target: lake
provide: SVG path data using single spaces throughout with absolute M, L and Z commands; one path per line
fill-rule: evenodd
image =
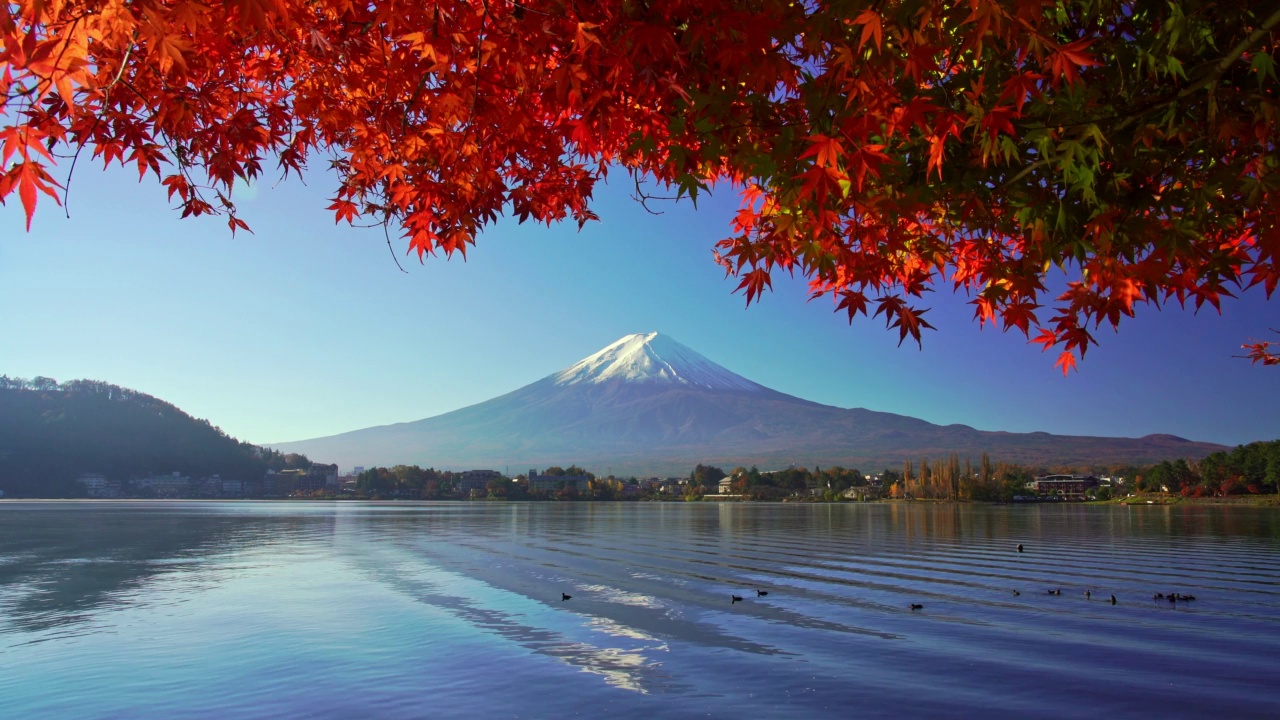
M 1248 507 L 1030 505 L 607 503 L 4 502 L 0 502 L 0 718 L 89 718 L 896 717 L 1280 717 L 1274 664 L 1280 655 L 1280 510 Z M 1152 596 L 1177 592 L 1197 599 L 1176 604 Z

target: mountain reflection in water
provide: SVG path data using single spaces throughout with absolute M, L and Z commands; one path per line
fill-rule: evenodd
M 458 717 L 582 715 L 730 717 L 747 713 L 795 717 L 932 715 L 1067 717 L 1177 715 L 1280 717 L 1280 703 L 1266 678 L 1280 645 L 1280 511 L 1259 508 L 909 505 L 827 505 L 372 503 L 2 502 L 0 511 L 0 717 Z M 1175 592 L 1197 596 L 1195 602 L 1157 602 L 1152 595 Z

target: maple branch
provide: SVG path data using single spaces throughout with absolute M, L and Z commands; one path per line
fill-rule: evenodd
M 548 17 L 555 17 L 553 14 L 514 2 L 510 3 L 514 9 L 519 10 L 521 15 L 524 12 L 531 12 Z M 513 13 L 519 19 L 519 14 Z
M 480 93 L 480 74 L 483 57 L 483 48 L 485 28 L 486 22 L 489 16 L 488 0 L 482 0 L 483 8 L 484 9 L 479 29 L 476 57 L 475 81 L 475 91 L 469 111 L 466 125 L 469 133 L 471 129 L 476 107 L 478 104 Z
M 386 241 L 389 252 L 398 269 L 403 273 L 408 274 L 406 270 L 403 268 L 394 252 L 387 227 L 391 217 L 391 213 L 388 213 L 381 224 L 383 228 Z
M 1235 62 L 1247 51 L 1260 40 L 1269 33 L 1271 29 L 1280 23 L 1280 8 L 1277 8 L 1263 23 L 1238 44 L 1214 66 L 1211 72 L 1185 88 L 1177 94 L 1176 99 L 1183 99 L 1207 85 L 1216 83 L 1229 68 Z
M 128 62 L 131 53 L 134 47 L 132 42 L 126 49 L 125 53 L 121 61 L 120 67 L 112 81 L 104 88 L 104 104 L 109 103 L 109 91 L 119 82 L 122 77 Z
M 94 124 L 80 140 L 69 167 L 66 181 L 63 191 L 63 205 L 65 217 L 70 220 L 69 203 L 70 191 L 76 165 L 79 156 L 90 136 L 96 131 L 102 119 L 101 114 L 94 114 Z M 116 75 L 109 84 L 103 88 L 103 113 L 107 110 L 110 103 L 110 91 L 122 78 L 134 46 L 131 42 L 125 52 Z
M 633 173 L 632 175 L 635 186 L 635 193 L 631 196 L 633 200 L 637 201 L 645 211 L 653 215 L 658 216 L 665 214 L 665 211 L 655 211 L 648 207 L 647 203 L 649 200 L 678 201 L 681 196 L 658 196 L 646 194 L 641 188 L 640 179 L 640 175 Z

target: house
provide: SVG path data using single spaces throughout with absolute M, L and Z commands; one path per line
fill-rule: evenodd
M 299 481 L 305 475 L 305 471 L 298 469 L 286 469 L 274 473 L 268 472 L 264 478 L 264 492 L 268 483 L 274 488 L 274 495 L 286 497 L 290 495 L 299 488 Z
M 486 491 L 490 481 L 501 479 L 503 477 L 500 472 L 493 470 L 468 470 L 463 473 L 459 488 L 462 492 L 482 491 Z
M 732 488 L 733 478 L 727 477 L 720 480 L 718 484 L 718 494 L 728 494 L 732 493 Z
M 338 464 L 331 464 L 313 463 L 306 473 L 308 479 L 305 483 L 309 489 L 316 490 L 324 489 L 337 490 L 339 486 L 338 473 Z
M 533 491 L 553 492 L 562 488 L 575 490 L 579 492 L 586 492 L 589 488 L 590 477 L 585 475 L 539 475 L 536 469 L 530 469 L 528 479 L 529 489 Z
M 1060 495 L 1066 498 L 1082 498 L 1087 490 L 1099 487 L 1100 481 L 1098 477 L 1090 475 L 1067 475 L 1062 474 L 1037 477 L 1032 484 L 1034 490 L 1040 494 L 1051 494 Z
M 689 483 L 688 478 L 666 478 L 662 481 L 661 490 L 663 494 L 672 495 L 683 495 Z
M 139 490 L 152 490 L 157 497 L 176 497 L 188 495 L 191 487 L 191 478 L 176 471 L 170 474 L 156 475 L 136 479 L 129 483 Z
M 85 473 L 76 478 L 76 482 L 82 485 L 86 489 L 86 493 L 91 497 L 103 497 L 108 483 L 107 479 L 104 475 L 96 473 Z

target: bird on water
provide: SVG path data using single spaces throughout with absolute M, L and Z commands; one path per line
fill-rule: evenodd
M 572 599 L 572 596 L 564 593 L 562 591 L 562 602 L 567 600 Z
M 1017 552 L 1021 553 L 1024 552 L 1024 548 L 1022 544 L 1018 544 L 1017 547 Z
M 918 610 L 923 609 L 924 606 L 921 604 L 912 603 L 910 606 L 911 610 Z
M 761 597 L 769 595 L 768 591 L 760 590 L 756 590 L 757 597 Z
M 1020 592 L 1018 590 L 1014 590 L 1012 591 L 1014 596 L 1020 596 Z
M 743 601 L 743 598 L 739 596 L 735 595 L 731 595 L 731 604 L 733 604 L 740 601 Z
M 1115 598 L 1114 594 L 1110 595 L 1110 603 L 1113 605 L 1117 604 L 1116 596 Z

